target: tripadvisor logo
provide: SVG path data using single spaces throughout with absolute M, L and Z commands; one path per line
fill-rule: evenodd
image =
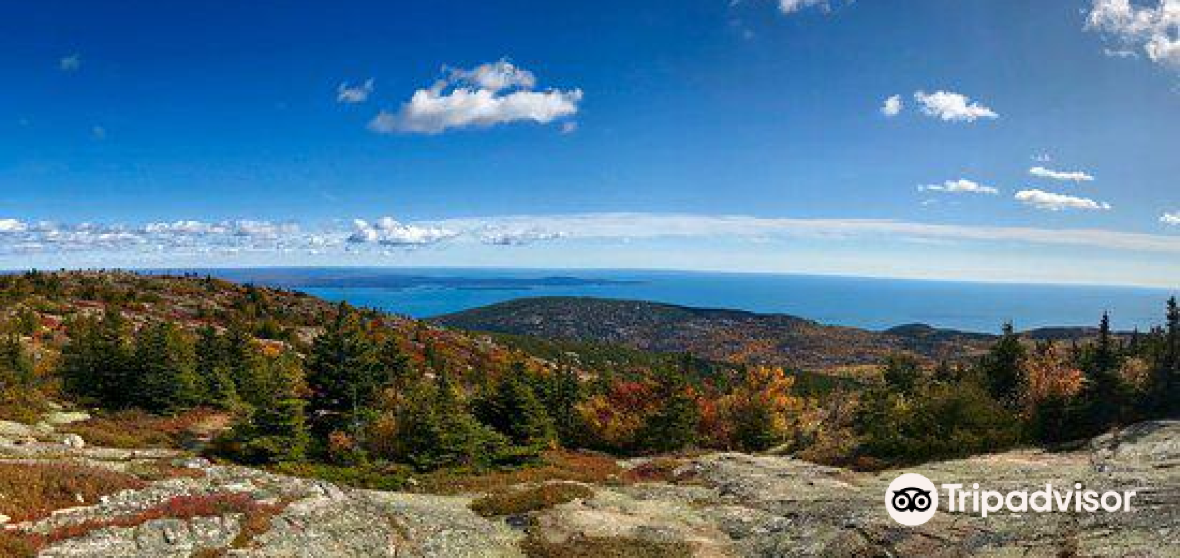
M 993 490 L 980 490 L 979 483 L 973 483 L 970 489 L 965 489 L 963 484 L 943 483 L 941 487 L 945 496 L 947 511 L 962 513 L 977 514 L 985 518 L 991 513 L 1005 511 L 1013 513 L 1078 512 L 1130 512 L 1134 491 L 1114 491 L 1100 492 L 1083 489 L 1082 483 L 1075 483 L 1071 489 L 1061 490 L 1048 483 L 1041 490 L 1000 492 Z M 904 473 L 892 481 L 886 490 L 885 497 L 886 510 L 895 521 L 902 525 L 917 526 L 928 522 L 939 509 L 939 493 L 933 482 L 924 476 L 916 473 Z

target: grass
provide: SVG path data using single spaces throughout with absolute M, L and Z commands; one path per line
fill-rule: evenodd
M 578 499 L 584 499 L 593 496 L 593 491 L 585 485 L 566 482 L 543 484 L 537 487 L 511 490 L 490 494 L 475 500 L 470 505 L 471 509 L 481 516 L 490 517 L 521 514 L 546 509 Z
M 78 434 L 89 444 L 99 446 L 128 449 L 147 448 L 172 448 L 181 447 L 197 435 L 195 431 L 203 423 L 218 415 L 216 411 L 205 409 L 196 409 L 173 416 L 159 416 L 137 410 L 131 410 L 100 414 L 86 421 L 67 425 L 59 429 L 64 432 Z
M 660 482 L 673 483 L 691 481 L 694 473 L 682 472 L 678 474 L 676 470 L 683 466 L 687 461 L 680 458 L 668 456 L 659 456 L 651 459 L 625 472 L 622 477 L 626 483 L 651 482 Z
M 275 472 L 286 475 L 324 480 L 334 483 L 359 488 L 377 490 L 396 491 L 405 489 L 410 470 L 408 466 L 401 465 L 379 466 L 344 466 L 316 463 L 283 463 L 270 468 Z
M 15 522 L 37 519 L 63 508 L 96 503 L 101 496 L 127 489 L 143 487 L 146 483 L 134 476 L 105 469 L 65 463 L 26 464 L 22 463 L 0 463 L 0 514 L 7 515 Z
M 538 464 L 511 469 L 492 471 L 470 471 L 440 470 L 415 478 L 417 485 L 415 492 L 442 494 L 481 493 L 500 492 L 517 485 L 542 483 L 548 481 L 570 481 L 591 484 L 602 484 L 617 483 L 622 470 L 613 457 L 597 453 L 580 451 L 555 450 L 544 453 Z
M 662 542 L 650 541 L 634 538 L 573 537 L 560 543 L 549 542 L 531 534 L 520 544 L 527 558 L 679 558 L 692 555 L 692 546 L 682 542 Z

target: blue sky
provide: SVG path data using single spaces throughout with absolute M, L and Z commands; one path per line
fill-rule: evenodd
M 495 2 L 45 2 L 5 5 L 0 19 L 0 266 L 183 265 L 405 265 L 690 268 L 1008 281 L 1074 282 L 1176 286 L 1180 283 L 1180 0 L 959 1 L 670 0 L 579 3 Z M 882 105 L 896 94 L 901 111 L 887 116 Z

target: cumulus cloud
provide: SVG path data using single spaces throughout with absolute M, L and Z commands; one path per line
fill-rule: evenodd
M 337 103 L 354 104 L 366 102 L 374 89 L 374 80 L 371 78 L 358 85 L 350 85 L 346 82 L 341 83 L 337 89 Z
M 981 118 L 988 119 L 998 118 L 998 114 L 991 109 L 977 102 L 972 101 L 966 96 L 959 93 L 940 90 L 929 94 L 923 91 L 914 92 L 914 99 L 921 105 L 924 114 L 946 121 L 959 122 L 973 122 Z
M 956 180 L 948 180 L 940 185 L 925 185 L 917 187 L 921 191 L 926 191 L 950 193 L 996 194 L 999 192 L 996 188 L 979 184 L 973 181 L 966 179 L 960 179 Z
M 1099 202 L 1092 199 L 1042 191 L 1038 189 L 1019 190 L 1015 195 L 1015 200 L 1038 209 L 1053 211 L 1058 211 L 1074 209 L 1081 210 L 1111 210 L 1111 205 L 1105 202 Z
M 1162 214 L 1159 220 L 1162 224 L 1173 226 L 1180 226 L 1180 210 L 1175 212 L 1166 212 Z
M 1100 32 L 1126 47 L 1141 49 L 1148 58 L 1154 62 L 1180 71 L 1180 0 L 1156 0 L 1143 3 L 1133 3 L 1129 0 L 1093 0 L 1085 28 L 1090 31 Z M 1125 52 L 1125 49 L 1107 50 L 1106 52 Z
M 547 124 L 576 114 L 584 93 L 579 89 L 563 90 L 555 89 L 535 90 L 536 78 L 531 72 L 517 67 L 506 60 L 482 65 L 470 70 L 449 69 L 445 78 L 428 88 L 419 90 L 395 112 L 383 110 L 369 122 L 369 129 L 378 133 L 393 133 L 398 132 L 436 134 L 451 129 L 472 128 L 484 128 L 506 123 L 526 121 Z
M 464 84 L 469 86 L 494 92 L 512 88 L 533 89 L 536 85 L 536 79 L 534 73 L 516 66 L 506 59 L 502 59 L 496 62 L 482 64 L 470 70 L 451 68 L 449 74 L 452 83 Z
M 75 53 L 61 58 L 58 65 L 60 70 L 66 72 L 71 72 L 79 70 L 81 66 L 81 59 L 79 54 Z
M 1036 166 L 1029 169 L 1029 175 L 1060 181 L 1086 182 L 1095 180 L 1093 176 L 1081 171 L 1059 171 L 1048 169 L 1040 166 Z
M 348 242 L 359 244 L 378 244 L 386 246 L 396 246 L 409 247 L 430 245 L 456 236 L 455 232 L 440 227 L 422 226 L 402 223 L 390 217 L 383 217 L 374 222 L 370 223 L 362 219 L 354 219 L 353 224 L 353 232 L 348 238 Z
M 885 99 L 880 110 L 885 116 L 890 117 L 898 115 L 903 108 L 903 102 L 900 95 L 895 94 Z
M 0 219 L 0 233 L 24 232 L 28 228 L 27 224 L 19 220 L 10 218 Z

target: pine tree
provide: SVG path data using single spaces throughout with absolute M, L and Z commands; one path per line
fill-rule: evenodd
M 1013 408 L 1018 404 L 1020 386 L 1022 382 L 1022 364 L 1026 356 L 1026 351 L 1018 335 L 1014 330 L 1012 322 L 1004 323 L 1002 336 L 992 347 L 981 363 L 981 368 L 989 393 L 996 399 L 1009 408 Z
M 1125 401 L 1125 387 L 1119 375 L 1120 356 L 1113 341 L 1108 313 L 1103 313 L 1100 325 L 1098 339 L 1085 356 L 1083 369 L 1086 375 L 1086 385 L 1081 395 L 1086 434 L 1091 434 L 1102 430 L 1119 421 L 1122 415 Z
M 899 393 L 912 394 L 916 389 L 921 378 L 921 368 L 917 360 L 911 356 L 903 354 L 895 354 L 887 357 L 883 374 L 883 380 L 888 388 Z
M 387 370 L 382 363 L 376 347 L 354 310 L 345 303 L 341 303 L 334 319 L 315 340 L 307 362 L 308 382 L 311 392 L 311 408 L 322 416 L 323 420 L 319 427 L 322 431 L 343 430 L 355 435 L 360 431 L 366 410 L 375 404 L 382 388 L 388 383 Z
M 575 443 L 578 433 L 578 416 L 576 408 L 581 398 L 581 384 L 575 370 L 568 366 L 562 366 L 552 378 L 553 386 L 548 392 L 549 396 L 546 402 L 549 414 L 553 421 L 559 439 L 563 445 L 570 446 Z
M 199 402 L 193 347 L 186 335 L 170 323 L 162 322 L 144 326 L 136 335 L 134 349 L 136 376 L 134 384 L 128 387 L 131 392 L 129 401 L 132 405 L 156 412 L 173 411 L 190 407 Z
M 540 448 L 551 445 L 554 439 L 554 425 L 544 406 L 536 395 L 527 378 L 528 372 L 523 364 L 518 362 L 514 364 L 508 374 L 501 379 L 487 412 L 486 423 L 509 438 L 512 442 L 518 445 Z
M 5 335 L 0 342 L 0 392 L 7 390 L 24 390 L 32 387 L 34 380 L 34 367 L 33 362 L 24 348 L 19 336 L 15 334 Z
M 1161 336 L 1162 346 L 1158 349 L 1147 388 L 1146 406 L 1150 416 L 1173 416 L 1180 413 L 1180 308 L 1174 295 L 1168 300 L 1166 310 L 1166 323 Z
M 269 396 L 268 401 L 256 407 L 251 414 L 248 434 L 250 439 L 246 445 L 246 452 L 252 455 L 253 460 L 265 462 L 298 461 L 303 460 L 310 439 L 305 415 L 306 401 L 301 397 L 304 390 L 303 371 L 298 358 L 288 352 L 266 360 L 265 386 Z
M 672 371 L 663 371 L 658 375 L 655 397 L 661 404 L 657 411 L 648 417 L 640 437 L 645 447 L 658 451 L 673 451 L 692 446 L 697 441 L 697 431 L 700 420 L 699 408 L 695 400 L 690 394 L 682 375 Z
M 90 317 L 79 318 L 68 326 L 69 338 L 62 350 L 59 374 L 62 378 L 64 390 L 107 408 L 125 408 L 133 395 L 134 378 L 131 360 L 131 350 L 126 337 L 126 325 L 119 310 L 108 306 L 101 321 Z
M 201 402 L 204 404 L 231 410 L 239 405 L 239 400 L 222 338 L 213 326 L 204 326 L 199 332 L 195 347 L 196 365 L 196 372 L 198 379 L 198 390 Z
M 424 390 L 406 414 L 402 433 L 406 440 L 405 449 L 407 460 L 420 470 L 431 470 L 446 467 L 481 467 L 500 457 L 507 442 L 503 435 L 477 421 L 461 400 L 447 373 L 443 371 L 438 374 L 432 390 Z

